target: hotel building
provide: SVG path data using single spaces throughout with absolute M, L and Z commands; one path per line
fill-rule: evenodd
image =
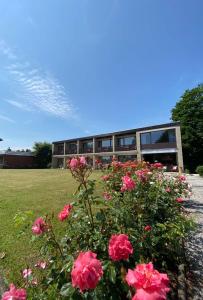
M 84 137 L 52 142 L 52 168 L 65 168 L 67 159 L 76 156 L 85 156 L 94 167 L 96 159 L 98 159 L 103 163 L 110 163 L 113 157 L 116 157 L 118 161 L 124 162 L 131 160 L 135 160 L 139 161 L 144 160 L 151 163 L 156 162 L 160 162 L 167 167 L 168 172 L 176 169 L 182 171 L 183 169 L 183 162 L 181 138 L 180 123 L 178 122 L 163 124 L 146 127 L 97 135 Z

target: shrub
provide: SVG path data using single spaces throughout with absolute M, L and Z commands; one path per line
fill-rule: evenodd
M 201 176 L 203 176 L 203 166 L 198 166 L 196 169 L 196 173 L 197 173 Z
M 43 245 L 39 252 L 40 261 L 36 261 L 35 266 L 26 266 L 26 280 L 24 276 L 24 286 L 27 290 L 28 299 L 92 299 L 96 300 L 105 299 L 134 299 L 141 300 L 144 296 L 148 299 L 165 299 L 169 289 L 168 271 L 176 272 L 178 264 L 182 262 L 184 252 L 183 245 L 183 240 L 193 227 L 193 223 L 186 215 L 182 203 L 191 191 L 184 176 L 171 177 L 164 174 L 161 164 L 134 163 L 122 163 L 115 161 L 103 171 L 102 181 L 104 192 L 104 198 L 95 196 L 95 181 L 89 179 L 92 169 L 88 166 L 84 157 L 77 157 L 68 162 L 68 166 L 72 175 L 78 183 L 78 188 L 75 194 L 75 200 L 70 204 L 63 207 L 61 212 L 57 212 L 57 216 L 41 216 L 35 220 L 32 229 L 34 236 L 33 240 L 40 239 Z M 52 223 L 53 218 L 66 223 L 66 228 L 64 234 L 61 238 L 56 237 Z

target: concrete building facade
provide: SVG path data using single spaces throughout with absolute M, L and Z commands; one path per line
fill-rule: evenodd
M 171 171 L 176 169 L 183 170 L 183 162 L 182 149 L 180 125 L 178 122 L 164 124 L 158 125 L 134 129 L 110 133 L 73 139 L 58 141 L 52 143 L 52 167 L 54 168 L 61 167 L 66 168 L 66 162 L 69 158 L 78 156 L 85 156 L 94 167 L 96 159 L 98 159 L 103 163 L 110 163 L 115 156 L 120 161 L 125 162 L 123 161 L 135 160 L 139 161 L 143 160 L 151 162 L 160 162 L 167 167 L 168 171 Z

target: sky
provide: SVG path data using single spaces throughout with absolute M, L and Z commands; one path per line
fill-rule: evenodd
M 90 0 L 0 0 L 0 138 L 4 138 L 0 145 L 0 149 L 22 149 L 31 148 L 36 141 L 53 141 L 128 129 L 170 122 L 170 111 L 186 89 L 190 89 L 203 82 L 203 0 L 197 0 Z

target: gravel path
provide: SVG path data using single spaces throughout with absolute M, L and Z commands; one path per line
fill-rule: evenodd
M 203 179 L 197 175 L 187 175 L 187 180 L 192 186 L 193 194 L 191 198 L 186 202 L 185 206 L 189 212 L 191 212 L 197 223 L 197 229 L 193 235 L 188 240 L 186 245 L 187 249 L 186 256 L 189 262 L 192 275 L 192 283 L 193 287 L 191 291 L 191 295 L 189 295 L 188 300 L 203 300 Z

